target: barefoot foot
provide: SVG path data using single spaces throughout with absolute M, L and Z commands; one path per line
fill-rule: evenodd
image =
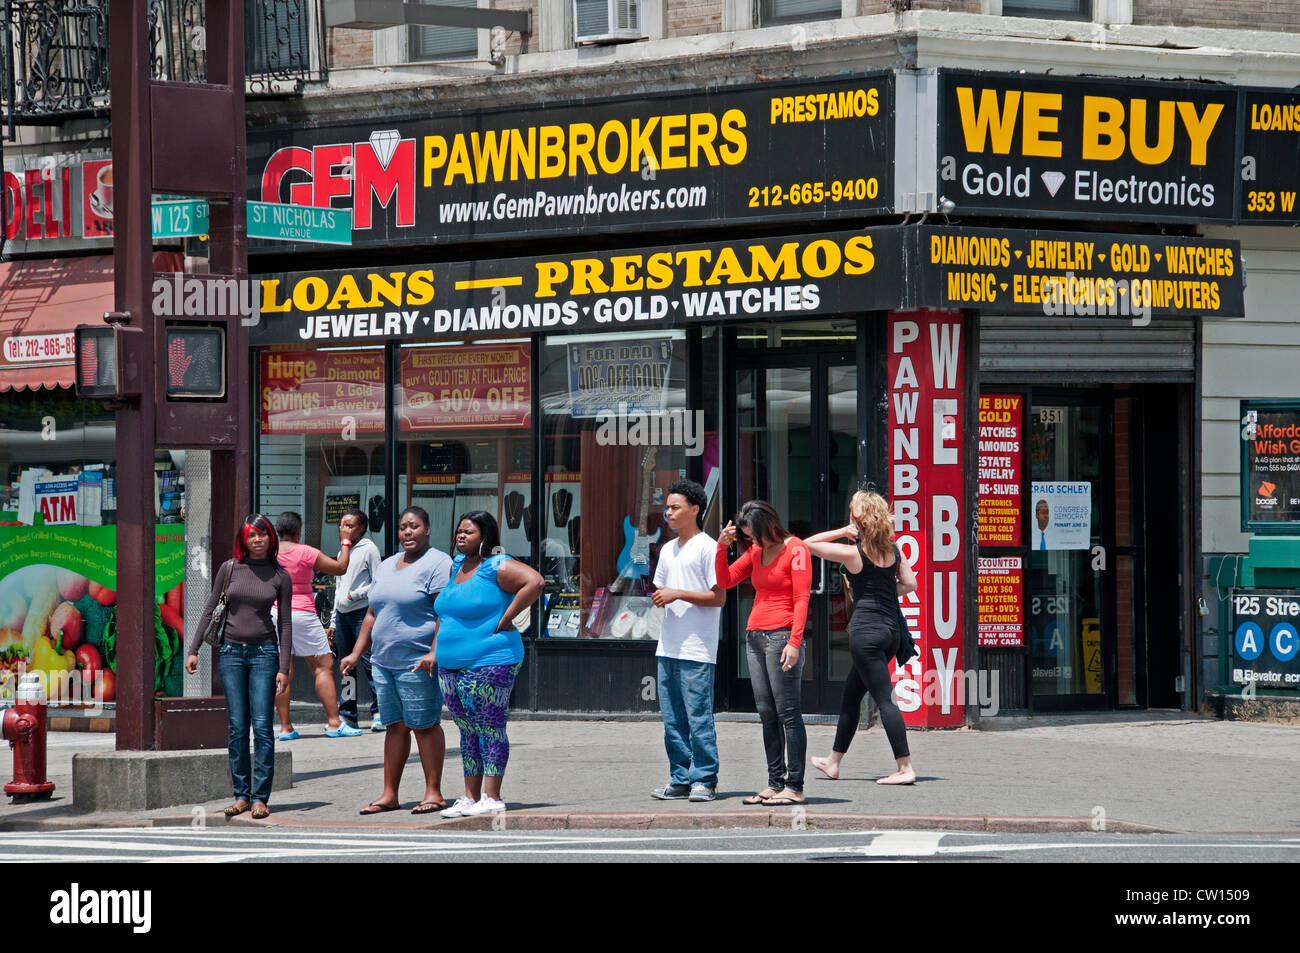
M 813 766 L 828 778 L 836 781 L 839 777 L 839 763 L 827 757 L 813 757 L 810 759 Z
M 898 771 L 886 777 L 877 779 L 876 783 L 884 785 L 909 785 L 914 783 L 915 779 L 915 774 L 912 769 Z

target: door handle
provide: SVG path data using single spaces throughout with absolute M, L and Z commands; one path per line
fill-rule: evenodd
M 827 577 L 826 560 L 824 558 L 819 560 L 821 564 L 820 577 L 818 588 L 810 592 L 811 595 L 823 595 L 826 593 Z

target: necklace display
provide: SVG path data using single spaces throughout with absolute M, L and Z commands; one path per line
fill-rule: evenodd
M 564 527 L 568 522 L 574 494 L 565 489 L 559 489 L 552 495 L 552 509 L 554 520 L 553 525 L 557 528 Z
M 524 495 L 516 491 L 511 491 L 504 499 L 505 516 L 507 527 L 511 529 L 517 529 L 524 514 Z

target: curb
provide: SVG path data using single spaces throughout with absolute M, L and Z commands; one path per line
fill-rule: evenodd
M 215 811 L 205 815 L 203 827 L 292 828 L 332 830 L 446 830 L 456 832 L 498 830 L 521 831 L 560 830 L 683 830 L 760 829 L 862 831 L 913 830 L 1001 833 L 1073 833 L 1171 834 L 1184 831 L 1107 818 L 1104 832 L 1095 831 L 1093 817 L 1042 817 L 828 813 L 773 811 L 695 814 L 679 812 L 536 812 L 527 810 L 495 815 L 433 822 L 395 821 L 365 823 L 351 820 L 306 820 L 272 814 L 270 819 L 258 821 L 242 816 L 228 820 Z M 49 832 L 93 828 L 162 828 L 193 827 L 196 817 L 192 813 L 141 819 L 78 818 L 20 819 L 0 823 L 0 832 L 45 831 Z

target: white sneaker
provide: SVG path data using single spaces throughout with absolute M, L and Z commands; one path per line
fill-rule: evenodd
M 462 796 L 455 801 L 451 806 L 439 812 L 443 818 L 454 818 L 467 816 L 470 811 L 477 804 L 474 800 L 468 797 Z
M 463 815 L 468 817 L 494 813 L 504 812 L 508 809 L 503 801 L 484 796 L 481 800 L 464 810 Z

